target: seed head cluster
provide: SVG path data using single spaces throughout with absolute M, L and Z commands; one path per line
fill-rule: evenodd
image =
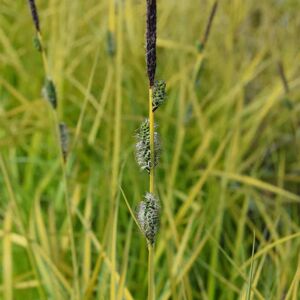
M 159 228 L 160 218 L 160 206 L 158 198 L 153 194 L 151 193 L 146 193 L 146 194 L 143 201 L 141 201 L 137 209 L 137 218 L 140 226 L 147 240 L 151 245 L 152 246 L 154 245 Z
M 35 36 L 33 39 L 33 44 L 35 48 L 38 52 L 42 52 L 43 48 L 42 49 L 42 45 L 38 36 Z
M 54 110 L 57 106 L 57 100 L 56 89 L 54 84 L 52 80 L 48 78 L 46 78 L 44 86 L 42 90 L 42 93 L 45 99 L 46 100 L 50 103 Z
M 166 82 L 163 80 L 155 80 L 153 92 L 153 96 L 152 109 L 153 112 L 160 106 L 165 102 L 166 98 Z
M 147 170 L 149 173 L 151 168 L 156 166 L 158 164 L 160 152 L 161 149 L 159 136 L 157 132 L 155 131 L 154 134 L 154 163 L 153 167 L 151 161 L 150 138 L 150 132 L 149 119 L 145 119 L 138 130 L 136 136 L 137 141 L 136 146 L 136 158 L 137 162 L 141 169 L 142 170 Z M 155 128 L 156 129 L 157 125 Z
M 59 131 L 60 137 L 61 149 L 63 156 L 64 161 L 66 162 L 68 153 L 69 137 L 67 125 L 65 123 L 61 122 L 60 124 L 59 122 Z

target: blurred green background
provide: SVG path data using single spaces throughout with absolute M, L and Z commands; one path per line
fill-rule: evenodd
M 296 0 L 220 0 L 205 49 L 199 53 L 197 46 L 202 38 L 214 1 L 202 0 L 158 1 L 157 78 L 167 81 L 167 103 L 155 113 L 163 148 L 160 164 L 156 173 L 156 189 L 161 201 L 162 211 L 160 233 L 156 244 L 155 265 L 156 299 L 294 299 L 300 299 L 300 206 L 300 114 L 300 38 L 300 2 Z M 50 69 L 58 93 L 58 120 L 67 123 L 70 137 L 69 158 L 65 167 L 60 162 L 59 148 L 51 106 L 42 98 L 41 91 L 45 78 L 41 57 L 32 43 L 35 32 L 27 2 L 23 0 L 0 0 L 0 299 L 147 299 L 147 245 L 132 218 L 125 199 L 133 211 L 148 188 L 148 176 L 139 170 L 134 157 L 135 134 L 140 122 L 148 115 L 148 93 L 144 49 L 145 23 L 145 1 L 137 0 L 72 1 L 68 0 L 36 0 Z M 109 286 L 115 281 L 115 296 Z M 66 205 L 66 198 L 71 205 L 69 213 Z M 75 267 L 71 249 L 75 250 Z M 71 214 L 73 235 L 69 224 Z

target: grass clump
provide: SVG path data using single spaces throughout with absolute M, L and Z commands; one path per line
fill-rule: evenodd
M 2 0 L 0 9 L 0 299 L 10 300 L 27 299 L 80 299 L 137 300 L 149 297 L 162 300 L 202 300 L 271 299 L 298 300 L 300 296 L 299 275 L 300 265 L 299 180 L 299 111 L 300 88 L 299 53 L 300 3 L 296 1 L 219 1 L 204 49 L 199 50 L 194 44 L 203 40 L 215 1 L 157 1 L 156 67 L 154 79 L 150 85 L 145 60 L 145 1 L 46 1 L 36 0 L 39 16 L 40 39 L 26 2 Z M 149 126 L 144 127 L 142 154 L 146 158 L 142 172 L 134 159 L 133 134 L 140 134 L 139 129 L 147 118 Z M 56 109 L 40 95 L 46 78 L 53 80 L 56 91 Z M 163 147 L 155 167 L 148 162 L 155 162 L 155 131 L 159 134 Z M 167 85 L 156 94 L 155 84 L 163 78 Z M 31 43 L 33 35 L 42 41 L 37 51 Z M 140 235 L 134 221 L 142 227 Z M 152 42 L 148 49 L 154 55 Z M 133 208 L 139 203 L 139 214 Z

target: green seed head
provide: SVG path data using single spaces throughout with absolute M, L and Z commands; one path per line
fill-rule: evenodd
M 69 137 L 67 125 L 64 123 L 60 123 L 59 126 L 60 141 L 61 145 L 61 149 L 64 161 L 65 162 L 66 162 L 68 153 Z
M 140 126 L 140 127 L 137 132 L 136 137 L 137 141 L 136 146 L 136 152 L 135 150 L 136 158 L 137 162 L 141 169 L 142 170 L 147 170 L 149 173 L 151 168 L 156 166 L 158 164 L 160 151 L 161 147 L 158 133 L 155 130 L 154 135 L 154 161 L 152 165 L 151 161 L 150 140 L 150 134 L 149 121 L 150 120 L 146 119 L 145 120 Z M 155 128 L 157 127 L 156 125 Z
M 143 201 L 141 201 L 137 209 L 137 218 L 141 228 L 148 242 L 152 246 L 153 246 L 156 240 L 157 234 L 159 229 L 160 217 L 160 206 L 158 198 L 153 194 L 151 193 L 146 193 L 146 194 Z
M 42 90 L 42 93 L 45 99 L 46 100 L 50 103 L 54 110 L 57 106 L 57 99 L 55 86 L 52 80 L 48 78 L 47 78 L 45 82 L 44 86 Z
M 156 80 L 154 84 L 153 96 L 153 100 L 152 104 L 153 108 L 152 110 L 154 111 L 165 102 L 166 98 L 166 82 L 163 80 Z
M 112 32 L 108 31 L 107 34 L 107 51 L 109 55 L 109 56 L 113 57 L 115 54 L 116 50 L 116 46 L 114 34 Z
M 41 52 L 42 50 L 42 46 L 39 38 L 37 37 L 39 36 L 35 36 L 33 39 L 33 44 L 35 48 L 38 52 Z

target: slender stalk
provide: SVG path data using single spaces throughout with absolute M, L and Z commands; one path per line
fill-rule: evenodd
M 149 189 L 150 193 L 154 193 L 154 113 L 152 109 L 152 108 L 153 88 L 151 86 L 149 89 L 149 120 L 150 140 L 150 146 L 151 160 L 151 164 L 149 180 Z
M 290 89 L 289 86 L 287 78 L 285 72 L 284 67 L 282 61 L 278 61 L 277 66 L 279 75 L 281 79 L 284 89 L 285 93 L 288 94 L 289 94 Z
M 151 160 L 151 164 L 149 180 L 149 189 L 150 193 L 154 193 L 154 115 L 152 102 L 153 96 L 153 87 L 149 87 L 149 118 L 150 140 L 150 146 Z M 155 246 L 148 243 L 148 300 L 154 300 L 155 291 L 154 272 L 154 247 Z
M 114 0 L 109 0 L 109 14 L 108 27 L 109 33 L 112 35 L 113 39 L 115 34 L 116 14 L 116 5 Z
M 114 118 L 113 149 L 112 165 L 111 186 L 111 216 L 110 220 L 112 223 L 111 232 L 110 255 L 112 266 L 112 270 L 116 270 L 117 266 L 116 255 L 117 251 L 116 246 L 117 235 L 118 193 L 118 184 L 120 172 L 120 162 L 121 142 L 122 138 L 121 135 L 122 123 L 121 125 L 122 117 L 122 76 L 123 68 L 122 64 L 123 56 L 123 34 L 122 29 L 123 15 L 122 10 L 123 12 L 122 2 L 120 1 L 116 2 L 112 1 L 114 5 L 110 8 L 114 9 L 112 13 L 114 19 L 111 25 L 113 29 L 112 33 L 116 35 L 116 44 L 115 55 L 111 55 L 111 62 L 113 63 L 115 70 L 115 83 L 116 81 L 115 89 Z M 110 299 L 116 299 L 116 290 L 117 282 L 115 277 L 112 273 L 110 283 Z M 114 22 L 116 22 L 116 30 L 115 27 Z M 118 9 L 116 12 L 116 4 Z
M 39 40 L 41 47 L 41 53 L 42 59 L 45 75 L 49 77 L 50 76 L 49 65 L 48 67 L 48 62 L 45 49 L 44 46 L 43 38 L 41 32 L 39 31 L 37 31 L 37 36 Z
M 155 292 L 154 273 L 154 247 L 149 244 L 148 247 L 148 253 L 149 251 L 148 260 L 148 300 L 154 300 L 155 298 Z
M 213 5 L 207 22 L 204 34 L 201 40 L 200 45 L 201 49 L 199 50 L 203 50 L 205 47 L 210 33 L 213 21 L 218 7 L 218 0 L 216 0 Z
M 116 6 L 119 4 L 115 1 L 117 0 L 109 0 L 108 9 L 109 10 L 108 15 L 108 22 L 107 41 L 107 50 L 108 54 L 110 57 L 114 57 L 116 54 L 116 21 L 117 11 Z
M 79 299 L 80 295 L 79 288 L 78 267 L 77 256 L 76 252 L 75 239 L 73 228 L 72 213 L 71 205 L 68 193 L 68 188 L 66 171 L 66 167 L 62 150 L 60 146 L 61 141 L 60 140 L 59 125 L 59 121 L 58 117 L 57 110 L 52 107 L 51 106 L 52 120 L 54 128 L 55 138 L 56 139 L 59 153 L 59 157 L 61 166 L 63 183 L 64 187 L 65 200 L 65 204 L 67 212 L 67 217 L 69 225 L 69 231 L 71 247 L 71 251 L 72 261 L 74 276 L 74 299 Z M 47 78 L 51 78 L 50 71 L 46 54 L 43 44 L 42 36 L 40 30 L 37 34 L 41 44 L 41 53 L 43 64 L 45 74 Z
M 54 126 L 55 134 L 57 142 L 58 150 L 60 155 L 59 156 L 62 173 L 63 187 L 65 197 L 65 204 L 67 212 L 67 220 L 69 224 L 69 232 L 71 247 L 71 253 L 73 269 L 74 279 L 74 299 L 80 299 L 79 283 L 78 266 L 77 255 L 76 251 L 75 238 L 73 227 L 72 212 L 72 206 L 69 195 L 68 190 L 67 173 L 64 155 L 61 147 L 60 146 L 60 141 L 59 124 L 57 112 L 56 110 L 52 110 L 53 126 Z

